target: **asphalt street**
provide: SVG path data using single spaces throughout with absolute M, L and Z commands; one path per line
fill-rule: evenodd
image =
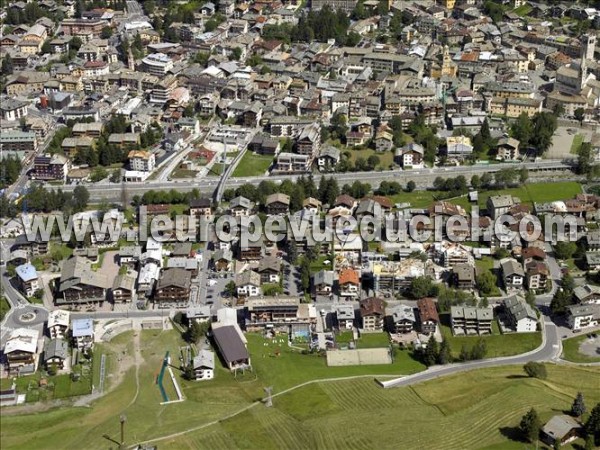
M 317 184 L 321 176 L 332 177 L 336 179 L 340 185 L 358 180 L 377 186 L 383 181 L 396 181 L 402 184 L 412 180 L 421 188 L 430 186 L 434 179 L 438 177 L 447 178 L 462 175 L 469 179 L 475 174 L 479 175 L 498 171 L 504 168 L 526 168 L 531 171 L 545 170 L 549 171 L 570 169 L 571 165 L 557 160 L 546 160 L 537 162 L 528 162 L 520 164 L 510 163 L 501 163 L 492 165 L 447 167 L 404 171 L 398 170 L 392 170 L 376 172 L 356 172 L 315 175 L 315 180 Z M 152 180 L 139 183 L 133 183 L 105 185 L 86 185 L 90 195 L 90 200 L 95 202 L 104 199 L 111 201 L 119 201 L 122 197 L 122 190 L 126 189 L 128 195 L 141 195 L 150 190 L 166 190 L 175 189 L 182 192 L 188 192 L 194 189 L 198 189 L 205 195 L 212 195 L 219 184 L 216 180 L 207 179 L 192 182 L 181 180 L 166 181 Z M 278 182 L 287 179 L 295 181 L 302 175 L 259 176 L 246 178 L 230 178 L 223 184 L 223 188 L 236 188 L 244 184 L 258 185 L 261 181 L 265 180 Z M 72 191 L 75 186 L 71 185 L 66 185 L 61 187 L 66 192 Z
M 385 388 L 391 388 L 411 385 L 445 376 L 467 371 L 477 369 L 510 365 L 523 365 L 530 361 L 557 361 L 562 351 L 562 346 L 558 331 L 556 326 L 549 317 L 543 316 L 544 323 L 543 330 L 543 341 L 541 346 L 533 351 L 528 353 L 510 357 L 489 359 L 441 366 L 434 366 L 423 372 L 417 374 L 382 382 L 381 385 Z

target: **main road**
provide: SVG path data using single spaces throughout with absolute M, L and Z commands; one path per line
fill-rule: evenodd
M 520 169 L 525 168 L 529 170 L 531 176 L 536 172 L 543 171 L 549 174 L 555 171 L 565 171 L 573 168 L 569 163 L 558 160 L 546 160 L 538 162 L 512 163 L 502 163 L 487 165 L 482 165 L 432 168 L 402 171 L 394 170 L 367 172 L 354 172 L 323 174 L 315 175 L 316 182 L 322 176 L 335 178 L 339 184 L 351 183 L 357 180 L 368 183 L 375 187 L 382 181 L 395 181 L 404 184 L 411 180 L 415 182 L 419 188 L 430 187 L 436 177 L 448 178 L 462 175 L 468 180 L 474 175 L 480 176 L 486 173 L 493 173 L 508 168 Z M 142 195 L 146 192 L 152 190 L 158 191 L 175 189 L 181 192 L 188 192 L 196 188 L 204 194 L 211 197 L 217 187 L 217 180 L 206 179 L 197 181 L 181 180 L 167 181 L 153 180 L 140 183 L 132 183 L 108 185 L 90 185 L 86 186 L 90 194 L 90 201 L 97 202 L 104 200 L 118 202 L 122 196 L 122 189 L 126 189 L 128 195 Z M 222 188 L 236 188 L 244 184 L 251 184 L 256 185 L 265 180 L 278 182 L 287 179 L 294 181 L 302 175 L 300 174 L 293 175 L 261 176 L 245 178 L 229 178 Z M 61 187 L 66 192 L 72 191 L 75 186 L 71 185 L 66 185 Z
M 388 388 L 406 386 L 458 373 L 477 369 L 510 365 L 523 365 L 528 362 L 533 361 L 545 362 L 550 361 L 558 361 L 562 351 L 562 347 L 558 329 L 548 316 L 542 316 L 543 324 L 543 340 L 541 346 L 530 352 L 509 357 L 487 359 L 463 363 L 452 364 L 441 366 L 434 366 L 423 372 L 400 378 L 379 382 L 384 388 Z

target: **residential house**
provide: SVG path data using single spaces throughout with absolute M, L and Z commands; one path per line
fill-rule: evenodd
M 5 343 L 3 353 L 7 364 L 7 368 L 10 373 L 14 372 L 26 374 L 35 373 L 37 362 L 39 332 L 37 330 L 28 328 L 18 328 L 11 331 Z
M 154 170 L 155 166 L 155 157 L 153 153 L 147 151 L 137 150 L 133 150 L 129 152 L 128 157 L 129 166 L 131 170 L 135 171 L 150 172 Z
M 552 447 L 557 448 L 569 443 L 579 438 L 582 431 L 582 426 L 575 418 L 565 414 L 561 414 L 552 417 L 543 427 L 541 431 L 541 440 Z
M 281 260 L 274 256 L 268 255 L 261 259 L 260 259 L 258 267 L 256 271 L 260 276 L 260 282 L 264 284 L 265 283 L 279 283 L 280 279 L 281 265 Z
M 112 286 L 111 281 L 107 275 L 101 272 L 93 270 L 90 263 L 82 257 L 72 257 L 63 263 L 61 274 L 58 285 L 58 292 L 59 296 L 55 299 L 57 304 L 74 303 L 79 304 L 84 303 L 99 302 L 101 303 L 106 300 L 107 289 Z
M 600 251 L 600 230 L 589 230 L 586 236 L 586 240 L 587 248 L 588 251 Z
M 24 250 L 33 257 L 39 256 L 48 253 L 48 242 L 41 239 L 42 236 L 36 235 L 34 239 L 29 240 L 26 234 L 20 234 L 15 240 L 11 248 L 12 252 L 19 250 Z
M 516 295 L 513 295 L 503 300 L 502 304 L 505 322 L 512 331 L 519 332 L 533 332 L 537 330 L 537 316 L 533 308 L 526 302 L 524 298 Z
M 16 277 L 17 285 L 20 291 L 27 297 L 32 297 L 39 288 L 40 290 L 41 286 L 36 269 L 32 264 L 28 263 L 16 267 Z
M 133 301 L 136 293 L 135 287 L 137 276 L 137 272 L 133 271 L 123 274 L 119 274 L 114 280 L 111 291 L 112 297 L 114 303 L 122 303 L 129 302 Z
M 384 323 L 384 311 L 385 305 L 382 299 L 375 297 L 371 297 L 360 301 L 360 311 L 362 322 L 362 329 L 365 331 L 382 331 Z
M 34 165 L 33 170 L 30 175 L 32 179 L 47 181 L 53 180 L 66 181 L 67 176 L 70 165 L 70 161 L 66 156 L 59 154 L 45 154 L 34 157 Z
M 312 123 L 304 128 L 300 134 L 296 143 L 296 150 L 298 154 L 310 156 L 311 160 L 313 156 L 317 155 L 321 144 L 321 128 L 319 123 Z
M 550 272 L 548 266 L 545 262 L 536 261 L 532 261 L 525 264 L 525 273 L 526 277 L 527 289 L 531 290 L 535 292 L 544 292 L 547 287 L 547 283 L 550 276 Z
M 357 299 L 360 295 L 360 280 L 358 271 L 350 268 L 347 268 L 342 270 L 339 274 L 338 282 L 339 290 L 339 294 L 341 298 L 348 299 Z
M 600 304 L 600 286 L 586 284 L 581 286 L 577 286 L 573 291 L 574 296 L 579 304 Z
M 213 266 L 215 271 L 220 272 L 228 272 L 232 270 L 233 264 L 233 252 L 229 249 L 220 249 L 215 252 L 212 257 Z
M 500 160 L 511 161 L 516 161 L 519 157 L 519 148 L 520 142 L 516 139 L 508 137 L 503 138 L 499 139 L 496 150 L 496 159 Z
M 279 296 L 281 297 L 270 297 L 250 298 L 245 301 L 247 314 L 246 319 L 246 327 L 285 325 L 286 330 L 288 328 L 288 324 L 302 322 L 311 319 L 308 317 L 301 317 L 301 309 L 304 309 L 299 297 Z
M 320 151 L 317 158 L 316 157 L 317 169 L 321 172 L 330 172 L 334 171 L 336 167 L 340 160 L 340 151 L 338 148 L 331 145 L 324 145 L 320 147 Z
M 242 196 L 238 196 L 230 201 L 229 206 L 230 214 L 235 217 L 239 217 L 243 216 L 247 217 L 250 216 L 254 208 L 254 202 Z
M 74 319 L 71 324 L 72 330 L 71 334 L 73 339 L 73 344 L 77 349 L 82 350 L 90 349 L 93 347 L 94 337 L 94 330 L 93 323 L 92 319 L 86 318 L 84 319 Z
M 235 280 L 236 286 L 236 290 L 238 298 L 254 297 L 261 295 L 261 276 L 257 273 L 251 270 L 247 270 L 242 273 L 237 275 Z
M 397 149 L 395 153 L 394 160 L 396 163 L 402 166 L 402 168 L 422 168 L 423 166 L 424 149 L 421 145 L 414 143 L 410 143 Z
M 62 310 L 52 310 L 48 316 L 47 327 L 50 338 L 65 338 L 70 324 L 70 312 Z
M 196 356 L 192 359 L 192 367 L 194 375 L 194 379 L 197 381 L 202 380 L 210 380 L 214 378 L 214 368 L 215 370 L 214 354 L 211 350 L 201 349 Z
M 289 212 L 290 198 L 288 195 L 280 193 L 276 193 L 268 196 L 265 203 L 267 214 L 272 215 L 284 215 Z
M 313 275 L 312 285 L 313 291 L 314 296 L 328 296 L 332 295 L 333 291 L 334 277 L 334 271 L 321 270 Z
M 355 319 L 355 313 L 354 306 L 350 304 L 336 304 L 335 307 L 335 311 L 337 327 L 340 330 L 350 330 L 353 328 Z
M 255 241 L 251 241 L 244 244 L 243 240 L 238 242 L 238 251 L 240 260 L 251 261 L 255 261 L 261 259 L 263 253 L 264 247 L 264 243 L 262 237 Z
M 506 258 L 502 260 L 501 259 L 500 263 L 503 279 L 505 287 L 509 290 L 519 289 L 523 288 L 525 280 L 525 273 L 522 266 L 515 259 L 511 258 Z
M 492 332 L 493 311 L 492 307 L 484 308 L 455 306 L 451 306 L 451 321 L 452 331 L 454 335 L 491 334 Z
M 465 263 L 460 263 L 453 266 L 452 270 L 454 281 L 458 289 L 466 290 L 470 290 L 474 288 L 475 284 L 475 269 L 472 265 Z
M 401 304 L 388 309 L 388 314 L 391 320 L 391 327 L 390 331 L 397 334 L 404 334 L 412 332 L 415 328 L 416 322 L 416 318 L 414 308 L 408 305 Z
M 418 318 L 419 328 L 420 332 L 427 335 L 431 333 L 435 333 L 437 327 L 439 323 L 439 318 L 435 302 L 430 298 L 425 298 L 417 300 Z
M 501 216 L 507 214 L 509 211 L 516 203 L 514 199 L 511 195 L 497 195 L 488 197 L 486 202 L 486 206 L 488 213 L 493 219 L 497 219 Z
M 567 315 L 568 317 L 568 326 L 574 331 L 578 331 L 584 328 L 596 326 L 600 323 L 600 304 L 582 304 L 580 305 L 571 305 L 567 307 L 568 311 Z
M 206 220 L 211 221 L 213 212 L 212 209 L 212 202 L 210 198 L 199 198 L 190 200 L 190 204 L 189 209 L 190 215 L 194 216 L 199 219 L 199 218 L 204 217 Z
M 165 270 L 158 282 L 154 296 L 154 302 L 158 304 L 161 307 L 170 307 L 170 305 L 174 303 L 181 304 L 187 304 L 189 299 L 191 286 L 191 280 L 192 276 L 191 272 L 181 268 L 170 268 Z
M 58 370 L 61 370 L 65 368 L 65 363 L 70 356 L 67 342 L 65 340 L 58 338 L 52 338 L 46 344 L 43 353 L 43 362 L 47 369 L 53 366 Z

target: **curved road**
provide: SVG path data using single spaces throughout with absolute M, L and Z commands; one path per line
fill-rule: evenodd
M 543 337 L 542 344 L 536 349 L 530 352 L 509 357 L 496 358 L 457 364 L 451 364 L 443 366 L 434 366 L 423 372 L 408 376 L 391 380 L 379 382 L 384 388 L 388 388 L 406 386 L 466 371 L 477 369 L 509 365 L 523 365 L 528 362 L 533 361 L 558 361 L 562 351 L 562 347 L 561 342 L 557 328 L 548 316 L 542 316 L 543 320 Z

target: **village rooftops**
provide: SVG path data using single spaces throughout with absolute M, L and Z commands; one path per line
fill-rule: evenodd
M 72 336 L 76 338 L 81 337 L 93 336 L 93 323 L 92 319 L 87 318 L 85 319 L 76 319 L 72 321 Z
M 37 330 L 25 328 L 20 328 L 13 330 L 4 347 L 4 354 L 8 354 L 15 351 L 31 353 L 35 353 L 36 351 L 39 337 L 39 333 Z

